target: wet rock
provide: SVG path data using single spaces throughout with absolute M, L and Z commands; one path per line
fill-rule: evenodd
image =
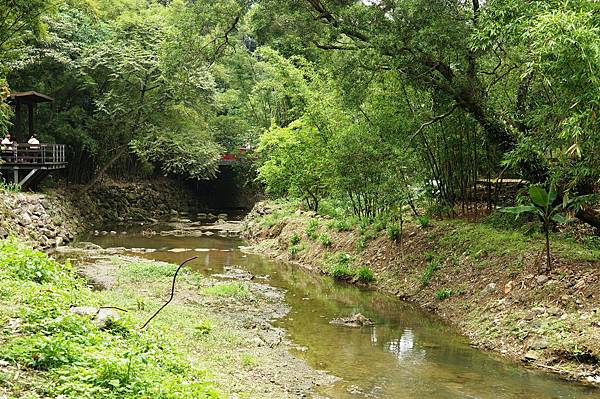
M 337 325 L 341 325 L 343 326 L 357 328 L 365 326 L 370 326 L 374 325 L 374 322 L 360 313 L 358 313 L 352 316 L 344 318 L 338 318 L 331 321 L 330 320 L 330 324 Z
M 591 375 L 593 376 L 588 376 L 586 377 L 586 381 L 590 383 L 600 384 L 600 375 Z
M 213 277 L 218 278 L 227 279 L 231 279 L 247 281 L 253 280 L 255 277 L 254 275 L 244 270 L 237 268 L 225 267 L 225 272 L 220 274 L 214 274 Z
M 533 351 L 529 351 L 525 353 L 522 358 L 522 361 L 527 362 L 529 363 L 534 362 L 539 359 L 539 355 L 535 352 Z
M 102 250 L 102 247 L 98 245 L 94 244 L 90 242 L 79 242 L 72 245 L 74 248 L 86 250 L 91 250 L 89 251 L 96 250 Z

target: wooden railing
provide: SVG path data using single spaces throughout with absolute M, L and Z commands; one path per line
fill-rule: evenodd
M 0 145 L 1 164 L 5 166 L 8 165 L 60 165 L 66 163 L 66 145 L 62 144 L 13 144 L 9 145 Z

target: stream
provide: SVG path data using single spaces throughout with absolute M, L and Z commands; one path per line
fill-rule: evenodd
M 292 309 L 284 319 L 274 321 L 275 325 L 286 329 L 289 339 L 304 350 L 295 350 L 293 354 L 307 362 L 311 367 L 322 370 L 341 378 L 340 382 L 317 389 L 318 394 L 330 398 L 474 398 L 513 399 L 600 398 L 600 390 L 575 383 L 566 382 L 556 376 L 524 368 L 470 347 L 467 340 L 439 320 L 409 303 L 400 301 L 393 296 L 344 284 L 289 264 L 273 261 L 263 256 L 243 253 L 239 246 L 245 245 L 242 240 L 215 236 L 204 237 L 143 236 L 139 228 L 124 235 L 86 238 L 104 248 L 116 247 L 152 249 L 156 252 L 135 255 L 154 260 L 178 263 L 193 256 L 199 256 L 190 266 L 205 275 L 222 273 L 225 267 L 235 266 L 256 275 L 270 275 L 263 283 L 286 290 L 286 300 Z M 351 328 L 329 324 L 332 319 L 349 316 L 359 312 L 375 321 L 374 327 Z

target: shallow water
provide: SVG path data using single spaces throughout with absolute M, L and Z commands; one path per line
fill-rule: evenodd
M 411 304 L 400 301 L 392 296 L 369 290 L 362 290 L 298 268 L 257 255 L 246 255 L 239 250 L 241 240 L 213 237 L 144 237 L 139 234 L 130 235 L 97 237 L 91 240 L 102 247 L 153 248 L 156 252 L 140 255 L 150 259 L 179 263 L 193 256 L 199 256 L 190 266 L 204 274 L 222 273 L 225 266 L 235 266 L 259 276 L 269 276 L 264 283 L 287 290 L 286 300 L 291 307 L 290 315 L 274 323 L 286 329 L 291 340 L 307 350 L 299 350 L 294 354 L 306 360 L 312 367 L 324 370 L 343 379 L 338 383 L 317 389 L 320 395 L 333 398 L 472 398 L 517 399 L 600 398 L 600 390 L 561 380 L 555 376 L 526 369 L 470 347 L 467 341 L 441 322 Z M 377 322 L 374 326 L 357 329 L 330 325 L 329 321 L 337 317 L 347 316 L 359 312 Z M 171 252 L 172 249 L 189 249 L 183 252 Z

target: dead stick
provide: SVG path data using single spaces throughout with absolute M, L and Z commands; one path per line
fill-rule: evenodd
M 178 274 L 182 267 L 189 262 L 194 260 L 198 258 L 197 256 L 194 257 L 186 260 L 182 263 L 180 265 L 176 271 L 174 276 L 173 277 L 171 294 L 169 300 L 149 318 L 146 322 L 140 329 L 144 329 L 162 310 L 173 300 L 174 296 L 176 280 Z

